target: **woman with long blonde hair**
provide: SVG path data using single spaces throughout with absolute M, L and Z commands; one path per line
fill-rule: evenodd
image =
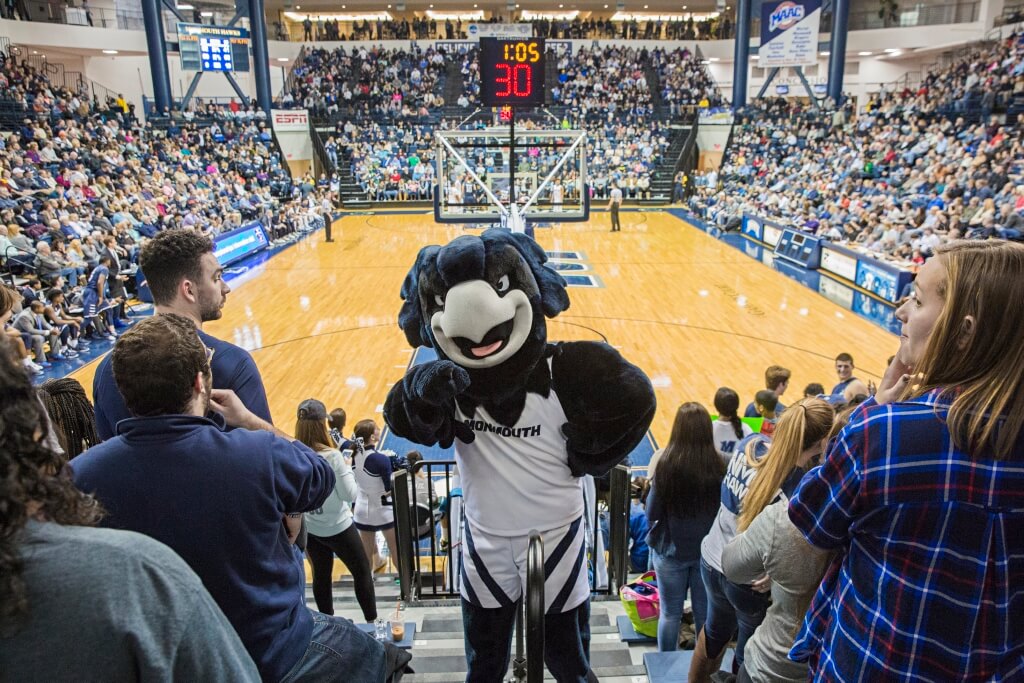
M 779 433 L 772 446 L 773 457 L 765 459 L 744 500 L 738 526 L 740 532 L 724 549 L 722 559 L 723 572 L 729 581 L 739 585 L 749 584 L 767 575 L 771 580 L 772 602 L 763 621 L 746 644 L 743 662 L 738 675 L 738 682 L 802 683 L 808 680 L 808 665 L 789 661 L 788 654 L 810 600 L 822 579 L 830 554 L 810 546 L 786 515 L 788 502 L 782 485 L 796 467 L 801 472 L 808 468 L 821 454 L 832 431 L 833 408 L 823 400 L 810 397 L 789 408 L 806 414 L 794 423 L 797 427 Z
M 1024 245 L 998 240 L 955 242 L 939 248 L 917 275 L 912 296 L 896 312 L 902 326 L 899 350 L 880 384 L 876 397 L 864 402 L 830 448 L 822 466 L 809 473 L 791 499 L 787 515 L 813 547 L 841 551 L 841 566 L 825 575 L 790 654 L 795 660 L 809 660 L 813 680 L 872 681 L 890 679 L 985 681 L 1020 679 L 1024 666 L 1024 454 Z
M 737 631 L 735 656 L 738 663 L 743 664 L 745 643 L 764 619 L 769 603 L 770 582 L 766 576 L 741 585 L 728 580 L 724 574 L 722 559 L 724 548 L 736 536 L 742 515 L 749 507 L 759 511 L 779 495 L 788 496 L 794 491 L 804 472 L 799 465 L 805 452 L 816 445 L 819 453 L 832 425 L 833 412 L 826 402 L 816 399 L 806 399 L 785 411 L 776 425 L 772 440 L 760 434 L 751 435 L 741 442 L 728 466 L 721 490 L 721 504 L 715 521 L 701 546 L 701 573 L 708 599 L 708 610 L 704 629 L 699 634 L 688 678 L 695 683 L 706 683 L 717 669 L 727 645 Z M 767 481 L 752 501 L 749 495 L 757 481 L 763 477 Z

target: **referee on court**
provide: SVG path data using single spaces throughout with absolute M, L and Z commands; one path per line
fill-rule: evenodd
M 608 207 L 611 214 L 611 232 L 621 231 L 619 212 L 620 207 L 623 198 L 623 194 L 617 183 L 613 182 L 610 194 L 610 199 Z

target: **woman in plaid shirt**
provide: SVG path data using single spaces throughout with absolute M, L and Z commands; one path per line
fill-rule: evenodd
M 877 396 L 862 404 L 833 445 L 823 465 L 805 476 L 790 502 L 789 517 L 813 546 L 842 551 L 823 579 L 789 657 L 797 661 L 809 660 L 816 681 L 1024 681 L 1024 342 L 1024 245 L 992 240 L 953 243 L 943 248 L 920 269 L 911 298 L 896 312 L 903 325 L 899 352 L 883 379 Z

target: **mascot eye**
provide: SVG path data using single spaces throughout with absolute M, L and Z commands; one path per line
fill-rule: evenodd
M 442 307 L 444 306 L 444 300 L 442 296 L 440 295 L 435 295 L 434 299 L 437 306 Z
M 500 293 L 504 293 L 508 291 L 510 286 L 509 276 L 506 274 L 501 277 L 497 282 L 496 286 L 496 290 Z

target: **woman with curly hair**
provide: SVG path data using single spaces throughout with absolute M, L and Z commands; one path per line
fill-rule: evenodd
M 77 490 L 62 471 L 63 457 L 47 443 L 49 427 L 44 408 L 25 373 L 8 349 L 0 346 L 0 512 L 0 656 L 6 680 L 49 681 L 73 677 L 94 680 L 259 680 L 256 668 L 228 621 L 192 570 L 167 547 L 147 537 L 130 532 L 92 528 L 104 514 L 95 500 Z

